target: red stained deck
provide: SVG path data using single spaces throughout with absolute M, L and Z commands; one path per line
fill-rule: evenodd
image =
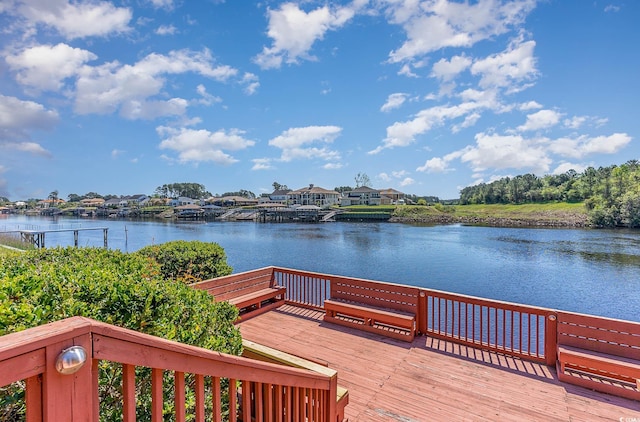
M 594 421 L 640 421 L 640 402 L 599 393 L 579 387 L 558 382 L 554 368 L 423 336 L 417 337 L 411 344 L 357 330 L 323 322 L 324 313 L 287 305 L 239 324 L 244 338 L 296 355 L 325 364 L 338 371 L 339 384 L 349 389 L 350 401 L 346 409 L 346 416 L 350 422 L 361 421 Z

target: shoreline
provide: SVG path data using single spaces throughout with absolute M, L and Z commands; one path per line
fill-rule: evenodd
M 518 227 L 561 228 L 591 228 L 587 221 L 587 217 L 581 218 L 572 218 L 568 220 L 562 220 L 539 218 L 520 218 L 490 217 L 468 216 L 467 217 L 450 215 L 425 215 L 421 216 L 401 217 L 392 217 L 387 221 L 391 223 L 412 224 L 446 225 L 455 224 L 459 224 L 485 226 L 492 227 Z

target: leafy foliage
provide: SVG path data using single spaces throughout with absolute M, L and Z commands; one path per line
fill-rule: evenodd
M 590 223 L 595 226 L 606 227 L 624 226 L 629 227 L 640 227 L 640 161 L 631 160 L 624 164 L 597 168 L 589 167 L 581 173 L 571 170 L 559 175 L 547 175 L 541 178 L 531 174 L 522 175 L 511 178 L 504 178 L 488 184 L 481 184 L 464 188 L 461 192 L 460 204 L 509 204 L 540 203 L 558 201 L 573 203 L 584 202 L 589 212 Z
M 205 186 L 197 183 L 173 183 L 169 184 L 165 184 L 156 188 L 155 194 L 161 197 L 166 198 L 188 197 L 194 199 L 199 199 L 212 196 L 210 192 L 206 191 Z
M 185 241 L 177 240 L 158 245 L 151 245 L 138 250 L 136 254 L 152 258 L 159 263 L 162 276 L 169 280 L 180 280 L 187 284 L 231 274 L 232 268 L 227 264 L 225 250 L 219 244 L 197 241 Z
M 241 336 L 233 324 L 238 314 L 235 307 L 225 302 L 216 303 L 208 293 L 190 288 L 182 283 L 163 280 L 159 264 L 141 254 L 127 254 L 117 251 L 94 248 L 57 248 L 32 250 L 16 256 L 0 256 L 0 336 L 69 317 L 78 315 L 172 340 L 237 355 L 241 353 Z M 104 420 L 115 420 L 119 403 L 121 371 L 120 366 L 104 362 L 101 366 L 99 385 L 100 398 Z M 0 420 L 10 420 L 23 412 L 23 389 L 17 384 L 0 389 Z M 142 403 L 150 401 L 148 392 L 139 386 L 138 402 Z M 139 420 L 149 420 L 150 416 L 146 410 L 139 410 Z M 148 371 L 141 370 L 141 377 L 150 377 Z M 166 394 L 171 394 L 168 383 Z M 142 387 L 149 383 L 141 382 Z

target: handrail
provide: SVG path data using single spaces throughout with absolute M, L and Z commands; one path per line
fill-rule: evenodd
M 123 417 L 125 421 L 135 418 L 136 406 L 135 367 L 152 368 L 152 408 L 153 420 L 162 420 L 163 371 L 174 372 L 175 384 L 175 420 L 185 420 L 185 374 L 193 374 L 195 378 L 196 420 L 204 420 L 204 377 L 211 377 L 213 393 L 213 420 L 221 421 L 222 396 L 229 396 L 229 420 L 235 420 L 239 415 L 245 420 L 271 420 L 272 415 L 286 413 L 293 420 L 322 421 L 336 421 L 337 378 L 306 370 L 243 358 L 171 341 L 81 317 L 74 317 L 0 337 L 0 387 L 24 379 L 26 386 L 27 420 L 80 420 L 99 421 L 98 392 L 98 361 L 108 361 L 123 364 Z M 87 351 L 88 362 L 74 375 L 62 375 L 55 370 L 55 361 L 60 352 L 72 345 L 80 345 Z M 221 378 L 229 379 L 228 391 L 221 391 Z

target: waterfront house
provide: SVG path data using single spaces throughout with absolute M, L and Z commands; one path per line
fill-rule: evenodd
M 104 205 L 106 201 L 102 198 L 85 198 L 87 199 L 83 199 L 79 202 L 83 205 L 81 206 L 90 207 L 99 207 L 104 206 Z
M 394 189 L 390 188 L 380 190 L 381 204 L 384 205 L 394 205 L 403 204 L 405 195 L 404 193 Z
M 169 203 L 170 207 L 176 207 L 188 205 L 192 205 L 196 204 L 197 201 L 194 199 L 186 197 L 180 197 L 172 199 Z
M 227 196 L 221 197 L 209 198 L 206 202 L 223 207 L 232 207 L 253 206 L 258 204 L 258 199 L 253 198 L 249 198 L 238 196 Z
M 289 193 L 290 202 L 294 205 L 315 205 L 321 207 L 329 207 L 338 204 L 340 195 L 336 190 L 328 190 L 311 184 L 307 187 L 298 189 Z
M 128 207 L 129 206 L 140 207 L 145 205 L 149 200 L 150 199 L 147 195 L 143 194 L 137 194 L 135 195 L 127 196 L 126 198 Z
M 361 205 L 381 205 L 381 198 L 380 191 L 366 186 L 363 186 L 344 193 L 344 196 L 340 200 L 340 206 Z

